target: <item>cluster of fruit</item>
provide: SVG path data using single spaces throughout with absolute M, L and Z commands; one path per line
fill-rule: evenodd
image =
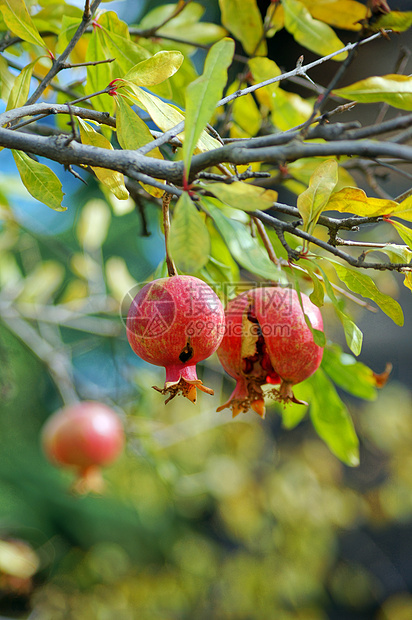
M 321 313 L 305 294 L 299 294 L 290 288 L 262 286 L 243 292 L 228 303 L 225 311 L 215 292 L 204 282 L 194 276 L 178 275 L 156 280 L 145 285 L 133 299 L 127 317 L 127 337 L 132 348 L 139 357 L 152 364 L 166 367 L 166 379 L 163 388 L 154 387 L 168 397 L 166 402 L 180 393 L 195 403 L 197 389 L 210 394 L 214 393 L 197 378 L 196 364 L 216 351 L 223 368 L 236 380 L 236 386 L 228 402 L 217 409 L 231 408 L 234 416 L 251 408 L 264 418 L 265 410 L 263 385 L 272 384 L 271 396 L 281 402 L 298 402 L 291 388 L 312 375 L 320 365 L 323 349 L 314 342 L 312 330 L 323 330 Z M 99 468 L 114 461 L 122 451 L 124 443 L 124 431 L 118 415 L 106 405 L 94 402 L 81 402 L 64 408 L 49 418 L 43 430 L 43 445 L 46 455 L 57 465 L 74 467 L 78 474 L 76 491 L 100 490 L 102 482 Z

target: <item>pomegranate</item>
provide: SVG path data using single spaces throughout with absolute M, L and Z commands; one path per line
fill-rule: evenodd
M 301 403 L 293 394 L 292 386 L 311 376 L 320 365 L 324 349 L 314 343 L 312 334 L 305 321 L 304 313 L 309 317 L 312 327 L 319 330 L 324 329 L 320 310 L 302 293 L 303 314 L 296 291 L 288 288 L 272 287 L 261 287 L 244 292 L 229 303 L 226 309 L 226 328 L 224 337 L 217 353 L 222 364 L 226 371 L 237 380 L 237 385 L 228 402 L 218 408 L 218 412 L 226 407 L 232 408 L 233 416 L 252 407 L 259 415 L 264 416 L 265 408 L 261 386 L 265 384 L 280 384 L 280 388 L 271 390 L 271 395 L 279 401 Z
M 183 275 L 177 275 L 156 280 L 145 285 L 134 298 L 130 307 L 127 318 L 127 336 L 130 344 L 135 353 L 144 360 L 152 364 L 166 367 L 166 380 L 163 388 L 153 387 L 164 395 L 168 394 L 167 403 L 180 392 L 195 404 L 198 387 L 202 391 L 213 395 L 213 390 L 203 385 L 196 375 L 196 364 L 216 351 L 222 339 L 224 331 L 224 310 L 218 297 L 206 283 L 196 277 Z
M 75 491 L 82 492 L 95 491 L 100 492 L 104 486 L 99 467 L 112 463 L 120 454 L 123 448 L 125 440 L 123 427 L 117 414 L 110 408 L 102 403 L 90 401 L 84 401 L 63 408 L 52 415 L 46 422 L 42 430 L 42 443 L 45 454 L 54 464 L 71 467 L 76 470 L 78 479 L 74 486 Z
M 263 337 L 259 332 L 259 328 L 256 319 L 251 312 L 251 302 L 248 291 L 239 295 L 228 303 L 225 310 L 226 320 L 225 333 L 221 344 L 217 352 L 220 362 L 227 373 L 237 380 L 236 386 L 227 403 L 217 408 L 218 412 L 227 407 L 232 407 L 233 418 L 241 412 L 246 412 L 251 408 L 264 418 L 265 410 L 264 398 L 261 386 L 267 383 L 280 384 L 280 379 L 271 364 Z

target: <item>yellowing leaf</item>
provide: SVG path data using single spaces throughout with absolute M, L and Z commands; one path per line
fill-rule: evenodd
M 346 187 L 333 194 L 326 205 L 323 210 L 333 210 L 343 213 L 347 212 L 364 217 L 374 217 L 389 214 L 399 206 L 395 201 L 368 197 L 363 190 L 352 187 Z
M 183 146 L 183 157 L 186 173 L 188 174 L 192 154 L 202 132 L 209 121 L 215 110 L 217 102 L 221 99 L 223 91 L 227 81 L 227 70 L 231 63 L 235 47 L 232 39 L 225 38 L 212 46 L 207 55 L 205 62 L 203 74 L 187 86 L 186 93 L 186 107 L 185 138 Z
M 25 41 L 45 48 L 45 44 L 35 26 L 26 7 L 24 0 L 0 0 L 0 11 L 2 12 L 5 23 L 11 32 Z
M 249 67 L 252 74 L 254 82 L 257 83 L 263 82 L 274 77 L 281 75 L 281 71 L 277 64 L 272 60 L 265 57 L 256 57 L 249 60 Z M 269 109 L 273 109 L 273 99 L 275 95 L 275 91 L 279 88 L 279 83 L 275 82 L 259 89 L 257 94 L 260 101 L 266 105 Z
M 219 4 L 221 12 L 221 19 L 222 23 L 242 44 L 247 54 L 252 55 L 267 55 L 267 47 L 264 38 L 263 22 L 256 0 L 219 0 Z
M 293 36 L 297 42 L 320 56 L 324 56 L 337 51 L 345 46 L 330 27 L 325 23 L 313 18 L 308 10 L 303 3 L 298 0 L 282 0 L 285 16 L 285 27 Z M 336 61 L 343 61 L 347 56 L 347 51 L 332 58 Z
M 410 288 L 408 289 L 412 290 L 412 273 L 410 272 L 406 272 L 405 274 L 404 283 L 405 287 Z
M 100 181 L 111 190 L 116 197 L 123 200 L 127 199 L 129 195 L 124 183 L 124 179 L 123 174 L 115 171 L 99 167 L 91 167 Z M 97 132 L 89 125 L 79 118 L 80 133 L 82 142 L 84 144 L 112 150 L 113 148 L 109 141 L 102 135 Z
M 273 37 L 276 33 L 284 27 L 284 10 L 282 5 L 278 2 L 274 3 L 270 3 L 267 10 L 265 18 L 265 24 L 270 24 L 266 32 L 266 37 L 269 38 Z
M 396 221 L 392 220 L 388 220 L 388 223 L 392 224 L 396 229 L 398 233 L 402 239 L 408 246 L 412 251 L 412 229 L 411 229 Z
M 183 192 L 174 208 L 169 237 L 169 247 L 170 253 L 178 269 L 186 273 L 194 273 L 206 265 L 209 259 L 210 249 L 210 239 L 208 229 L 201 215 L 200 215 L 187 192 Z
M 404 318 L 402 309 L 398 302 L 388 295 L 381 292 L 377 287 L 371 277 L 357 270 L 350 269 L 335 261 L 331 262 L 340 280 L 353 292 L 359 294 L 363 297 L 373 300 L 381 309 L 387 315 L 398 325 L 402 326 L 404 322 Z
M 7 104 L 6 110 L 14 109 L 24 105 L 28 98 L 33 68 L 38 59 L 24 67 L 16 79 L 10 93 Z
M 394 107 L 410 111 L 412 111 L 412 76 L 408 76 L 395 74 L 390 74 L 382 76 L 375 76 L 367 78 L 340 89 L 335 89 L 332 93 L 341 97 L 363 103 L 367 103 L 384 102 Z
M 391 213 L 391 215 L 395 216 L 407 221 L 412 221 L 412 196 L 410 196 L 405 199 L 399 204 L 397 206 Z
M 23 183 L 26 188 L 33 197 L 56 211 L 63 211 L 67 210 L 61 204 L 64 195 L 62 191 L 62 185 L 60 181 L 53 171 L 45 165 L 34 160 L 25 153 L 21 151 L 11 150 Z
M 122 149 L 137 149 L 153 140 L 150 130 L 146 124 L 132 109 L 125 101 L 121 95 L 115 97 L 117 109 L 116 118 L 116 122 L 117 138 Z M 158 188 L 144 184 L 142 184 L 145 190 L 152 195 L 158 197 L 162 197 L 163 191 Z M 160 149 L 156 148 L 148 153 L 148 156 L 163 159 Z
M 180 67 L 183 61 L 183 56 L 181 52 L 177 51 L 160 51 L 150 58 L 140 62 L 129 70 L 123 78 L 139 86 L 146 87 L 160 83 L 172 76 Z
M 124 85 L 131 89 L 132 93 L 130 96 L 135 99 L 138 104 L 146 109 L 154 122 L 163 132 L 174 127 L 184 120 L 182 112 L 176 107 L 164 102 L 159 98 L 152 94 L 134 85 L 133 83 L 124 81 Z M 197 148 L 202 151 L 210 150 L 221 146 L 220 142 L 203 131 L 197 144 Z M 179 134 L 179 139 L 184 139 L 184 134 Z
M 270 208 L 277 199 L 278 193 L 273 190 L 267 190 L 263 188 L 243 182 L 236 181 L 230 184 L 221 183 L 217 182 L 206 186 L 207 190 L 217 197 L 220 200 L 231 207 L 248 211 L 262 210 Z
M 410 11 L 405 12 L 397 11 L 390 11 L 389 13 L 380 15 L 378 17 L 374 23 L 370 25 L 370 29 L 378 31 L 381 29 L 391 29 L 397 32 L 402 32 L 408 30 L 412 25 L 412 12 Z
M 362 28 L 361 21 L 365 19 L 370 13 L 369 9 L 360 3 L 354 0 L 302 0 L 303 4 L 307 7 L 311 14 L 314 18 L 323 21 L 336 28 L 357 31 Z
M 335 159 L 328 159 L 320 164 L 315 170 L 310 180 L 309 186 L 303 193 L 298 196 L 297 205 L 300 214 L 303 220 L 303 230 L 312 234 L 321 213 L 327 203 L 332 192 L 338 180 L 338 166 Z

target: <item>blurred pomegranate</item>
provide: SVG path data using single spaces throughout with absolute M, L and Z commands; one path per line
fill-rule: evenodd
M 46 422 L 42 430 L 42 443 L 45 454 L 54 464 L 75 468 L 77 475 L 77 481 L 74 487 L 77 492 L 101 491 L 103 487 L 103 482 L 100 471 L 100 467 L 108 465 L 118 458 L 124 447 L 125 439 L 123 427 L 119 417 L 112 409 L 102 403 L 90 401 L 84 401 L 66 407 L 53 414 Z

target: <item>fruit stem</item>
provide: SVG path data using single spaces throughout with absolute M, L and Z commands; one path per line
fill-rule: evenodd
M 170 228 L 169 206 L 171 201 L 172 196 L 169 192 L 164 192 L 163 197 L 162 204 L 163 222 L 165 239 L 165 243 L 166 263 L 169 277 L 177 276 L 177 271 L 174 263 L 169 253 L 168 240 Z

